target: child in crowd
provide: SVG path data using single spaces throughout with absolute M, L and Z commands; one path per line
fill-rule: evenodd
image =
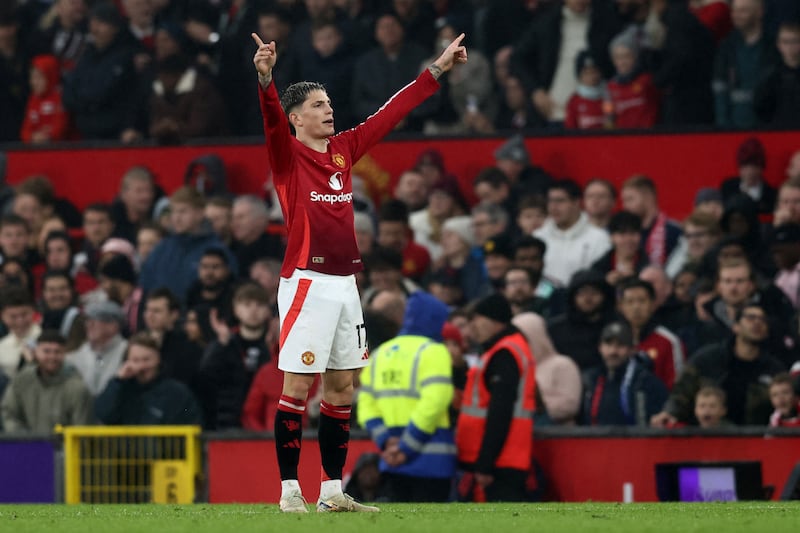
M 604 102 L 607 98 L 606 88 L 601 72 L 591 54 L 587 51 L 583 51 L 576 57 L 576 76 L 578 80 L 576 91 L 568 101 L 565 122 L 565 127 L 572 129 L 602 129 L 605 125 Z
M 606 114 L 610 126 L 616 128 L 649 128 L 655 124 L 658 116 L 660 100 L 659 94 L 651 75 L 644 71 L 640 60 L 638 47 L 633 34 L 629 31 L 625 31 L 612 40 L 610 47 L 610 51 L 616 74 L 608 83 L 608 91 L 609 99 L 606 103 Z
M 727 412 L 727 407 L 726 394 L 721 388 L 713 386 L 702 386 L 695 396 L 695 406 L 694 411 L 699 427 L 706 429 L 728 426 L 729 424 L 725 419 Z
M 62 105 L 59 64 L 57 59 L 50 55 L 40 55 L 33 58 L 30 71 L 30 80 L 31 94 L 28 99 L 26 111 L 20 134 L 20 138 L 23 142 L 39 144 L 51 141 L 64 140 L 67 136 L 69 117 Z
M 770 383 L 769 390 L 770 400 L 775 410 L 771 416 L 769 425 L 772 427 L 800 427 L 800 399 L 794 388 L 793 380 L 790 374 L 786 373 L 775 375 Z

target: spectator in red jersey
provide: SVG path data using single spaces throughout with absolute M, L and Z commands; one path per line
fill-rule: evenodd
M 602 129 L 606 124 L 604 109 L 604 102 L 606 98 L 606 88 L 600 71 L 589 51 L 583 51 L 576 57 L 576 75 L 578 79 L 576 91 L 567 103 L 565 127 L 575 129 Z
M 769 425 L 772 427 L 800 427 L 800 399 L 795 389 L 794 381 L 789 373 L 781 373 L 773 377 L 769 387 L 770 402 L 775 410 L 770 417 Z
M 609 102 L 607 112 L 610 116 L 610 122 L 614 128 L 650 128 L 656 123 L 659 114 L 660 98 L 651 74 L 643 70 L 639 49 L 632 31 L 626 31 L 619 35 L 611 42 L 610 51 L 616 74 L 608 83 Z
M 621 282 L 619 290 L 619 311 L 626 320 L 630 324 L 637 350 L 644 352 L 652 362 L 653 372 L 670 390 L 677 377 L 683 369 L 685 361 L 683 342 L 671 331 L 654 321 L 654 316 L 656 309 L 656 297 L 654 288 L 649 282 L 635 278 Z
M 691 12 L 696 16 L 701 23 L 709 29 L 712 33 L 717 44 L 726 37 L 732 28 L 731 11 L 726 0 L 690 0 L 689 4 Z
M 59 65 L 57 59 L 53 56 L 43 55 L 34 57 L 31 63 L 30 77 L 31 93 L 28 99 L 25 116 L 20 133 L 20 139 L 24 142 L 38 144 L 66 139 L 68 129 L 69 117 L 62 105 L 61 94 Z

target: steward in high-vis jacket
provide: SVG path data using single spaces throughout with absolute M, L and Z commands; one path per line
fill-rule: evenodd
M 474 307 L 469 326 L 475 341 L 480 342 L 483 350 L 479 363 L 469 371 L 456 433 L 459 466 L 467 472 L 459 483 L 460 498 L 478 501 L 524 501 L 526 493 L 526 480 L 532 459 L 533 415 L 535 408 L 535 362 L 525 336 L 511 324 L 512 313 L 509 304 L 501 294 L 495 293 L 479 301 Z
M 448 307 L 432 296 L 421 291 L 412 294 L 409 298 L 402 327 L 398 336 L 384 343 L 373 352 L 369 366 L 363 369 L 360 378 L 362 384 L 358 398 L 358 423 L 369 430 L 373 440 L 383 452 L 380 466 L 390 501 L 402 502 L 447 501 L 456 464 L 456 451 L 448 411 L 453 395 L 452 372 L 452 360 L 442 341 L 441 331 L 448 315 Z

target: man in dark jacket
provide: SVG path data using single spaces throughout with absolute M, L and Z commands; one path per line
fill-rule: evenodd
M 736 425 L 767 425 L 772 411 L 768 387 L 771 376 L 785 371 L 785 366 L 765 349 L 764 342 L 770 334 L 765 309 L 757 304 L 748 304 L 738 311 L 733 328 L 734 336 L 702 348 L 691 357 L 687 367 L 678 380 L 663 410 L 651 419 L 652 426 L 663 426 L 679 422 L 692 423 L 694 398 L 701 385 L 710 384 L 718 386 L 724 390 L 727 396 L 728 419 Z
M 732 19 L 734 28 L 720 44 L 715 59 L 713 82 L 716 125 L 726 128 L 752 129 L 757 123 L 753 103 L 754 90 L 759 80 L 779 60 L 771 36 L 764 33 L 763 15 L 764 9 L 762 0 L 733 0 Z
M 128 141 L 136 136 L 134 132 L 138 121 L 137 112 L 138 85 L 133 62 L 134 48 L 129 35 L 123 28 L 123 19 L 116 7 L 110 2 L 100 2 L 93 7 L 90 16 L 89 30 L 92 41 L 87 47 L 74 70 L 65 78 L 63 86 L 63 102 L 66 109 L 73 115 L 80 134 L 86 139 L 118 139 Z
M 713 122 L 713 101 L 711 89 L 711 81 L 714 57 L 714 45 L 712 33 L 689 11 L 687 0 L 669 0 L 660 18 L 666 28 L 666 37 L 658 58 L 653 74 L 654 81 L 664 94 L 662 105 L 662 122 L 671 125 L 706 124 Z
M 587 270 L 576 273 L 571 282 L 568 289 L 567 312 L 552 319 L 548 325 L 548 330 L 557 352 L 571 357 L 583 371 L 602 363 L 596 349 L 603 326 L 612 316 L 615 305 L 615 298 L 613 290 L 606 282 L 602 274 Z
M 535 385 L 535 364 L 526 339 L 518 329 L 511 324 L 511 308 L 503 296 L 496 293 L 477 301 L 469 324 L 472 335 L 481 345 L 481 362 L 469 371 L 456 431 L 459 464 L 467 473 L 459 486 L 460 496 L 464 499 L 480 500 L 480 491 L 484 492 L 486 501 L 525 501 L 525 482 L 531 463 Z
M 161 367 L 161 375 L 166 378 L 174 379 L 190 387 L 194 387 L 196 374 L 203 354 L 201 348 L 188 339 L 183 329 L 175 327 L 180 315 L 180 303 L 176 296 L 168 289 L 162 288 L 153 290 L 147 295 L 144 307 L 143 321 L 147 332 L 160 341 Z
M 755 94 L 755 109 L 761 123 L 775 127 L 782 127 L 795 128 L 800 127 L 800 24 L 787 22 L 781 25 L 778 33 L 777 44 L 781 56 L 781 60 L 765 78 L 757 86 Z
M 651 416 L 659 412 L 668 396 L 667 387 L 650 371 L 646 355 L 635 351 L 632 331 L 626 323 L 621 321 L 611 323 L 604 327 L 600 337 L 599 350 L 604 363 L 583 373 L 584 395 L 584 422 L 588 425 L 628 425 L 647 426 Z
M 159 342 L 147 332 L 142 332 L 135 335 L 130 339 L 126 363 L 122 365 L 115 376 L 95 401 L 95 414 L 102 423 L 109 425 L 199 425 L 203 422 L 201 412 L 195 397 L 185 385 L 172 379 L 162 377 L 159 370 L 160 360 Z
M 783 292 L 771 284 L 762 289 L 757 287 L 755 274 L 752 267 L 747 261 L 734 259 L 721 262 L 718 268 L 716 279 L 717 296 L 705 303 L 703 307 L 710 317 L 709 321 L 704 322 L 699 329 L 698 341 L 699 345 L 708 344 L 728 336 L 734 330 L 736 314 L 748 304 L 756 304 L 766 310 L 768 323 L 767 344 L 771 353 L 790 366 L 796 358 L 792 350 L 793 345 L 789 328 L 790 317 L 795 313 L 791 303 Z
M 19 134 L 24 115 L 29 89 L 28 84 L 29 74 L 28 70 L 30 57 L 24 46 L 20 33 L 20 19 L 17 8 L 13 7 L 14 2 L 4 2 L 0 10 L 0 78 L 2 82 L 0 86 L 0 143 L 19 140 Z
M 185 302 L 187 310 L 192 310 L 197 313 L 198 324 L 206 341 L 214 340 L 215 334 L 209 318 L 212 310 L 216 310 L 220 318 L 228 323 L 233 323 L 232 299 L 233 295 L 235 278 L 230 269 L 229 260 L 224 250 L 220 248 L 209 248 L 203 253 L 197 266 L 197 280 L 192 284 L 187 293 Z
M 232 330 L 220 319 L 215 311 L 211 311 L 211 323 L 217 335 L 217 340 L 208 347 L 201 363 L 199 376 L 203 390 L 202 399 L 208 429 L 221 429 L 241 427 L 241 418 L 242 408 L 254 377 L 259 368 L 270 360 L 270 352 L 265 340 L 271 316 L 268 293 L 261 286 L 254 283 L 247 283 L 237 288 L 233 299 L 234 314 L 239 323 L 238 330 Z

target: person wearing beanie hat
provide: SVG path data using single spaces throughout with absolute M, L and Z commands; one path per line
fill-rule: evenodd
M 650 128 L 655 124 L 659 114 L 660 104 L 660 96 L 652 75 L 643 69 L 640 54 L 640 48 L 636 40 L 635 29 L 631 27 L 614 38 L 609 45 L 609 50 L 615 70 L 615 74 L 608 83 L 608 95 L 604 107 L 606 125 L 611 128 Z
M 458 216 L 446 220 L 442 228 L 442 236 L 441 241 L 442 251 L 441 266 L 449 269 L 459 281 L 465 301 L 470 301 L 486 294 L 489 289 L 488 281 L 482 259 L 479 254 L 472 249 L 475 243 L 472 220 L 470 216 Z
M 479 300 L 472 309 L 469 324 L 472 338 L 481 346 L 480 363 L 469 370 L 457 426 L 456 441 L 459 462 L 467 473 L 459 486 L 459 498 L 464 501 L 523 501 L 525 497 L 525 480 L 530 467 L 533 435 L 533 412 L 535 408 L 535 362 L 526 338 L 511 322 L 511 306 L 501 294 L 495 293 Z
M 765 147 L 759 139 L 752 137 L 742 142 L 736 151 L 736 162 L 739 174 L 724 180 L 720 188 L 724 205 L 737 195 L 744 194 L 750 197 L 757 205 L 759 215 L 765 215 L 772 214 L 774 209 L 777 195 L 775 188 L 768 184 L 764 179 L 763 173 L 766 166 L 766 154 Z
M 133 334 L 139 330 L 142 319 L 144 301 L 142 288 L 136 285 L 137 277 L 132 264 L 125 255 L 114 255 L 105 260 L 101 261 L 98 272 L 100 287 L 106 295 L 109 300 L 120 305 L 125 318 L 123 327 L 123 331 L 129 334 Z
M 565 122 L 564 127 L 574 129 L 601 129 L 605 127 L 605 118 L 604 107 L 607 96 L 605 84 L 603 80 L 602 73 L 599 69 L 596 62 L 589 51 L 585 50 L 578 54 L 575 64 L 576 76 L 578 83 L 576 89 L 567 104 Z
M 369 365 L 361 371 L 358 416 L 358 423 L 369 431 L 374 442 L 383 453 L 380 465 L 390 502 L 428 501 L 443 502 L 448 501 L 451 480 L 455 473 L 456 461 L 453 429 L 448 413 L 453 398 L 452 365 L 451 357 L 443 343 L 443 329 L 448 313 L 447 307 L 428 293 L 419 291 L 409 297 L 401 329 L 397 336 L 380 345 L 370 356 Z M 400 389 L 408 393 L 397 394 Z

